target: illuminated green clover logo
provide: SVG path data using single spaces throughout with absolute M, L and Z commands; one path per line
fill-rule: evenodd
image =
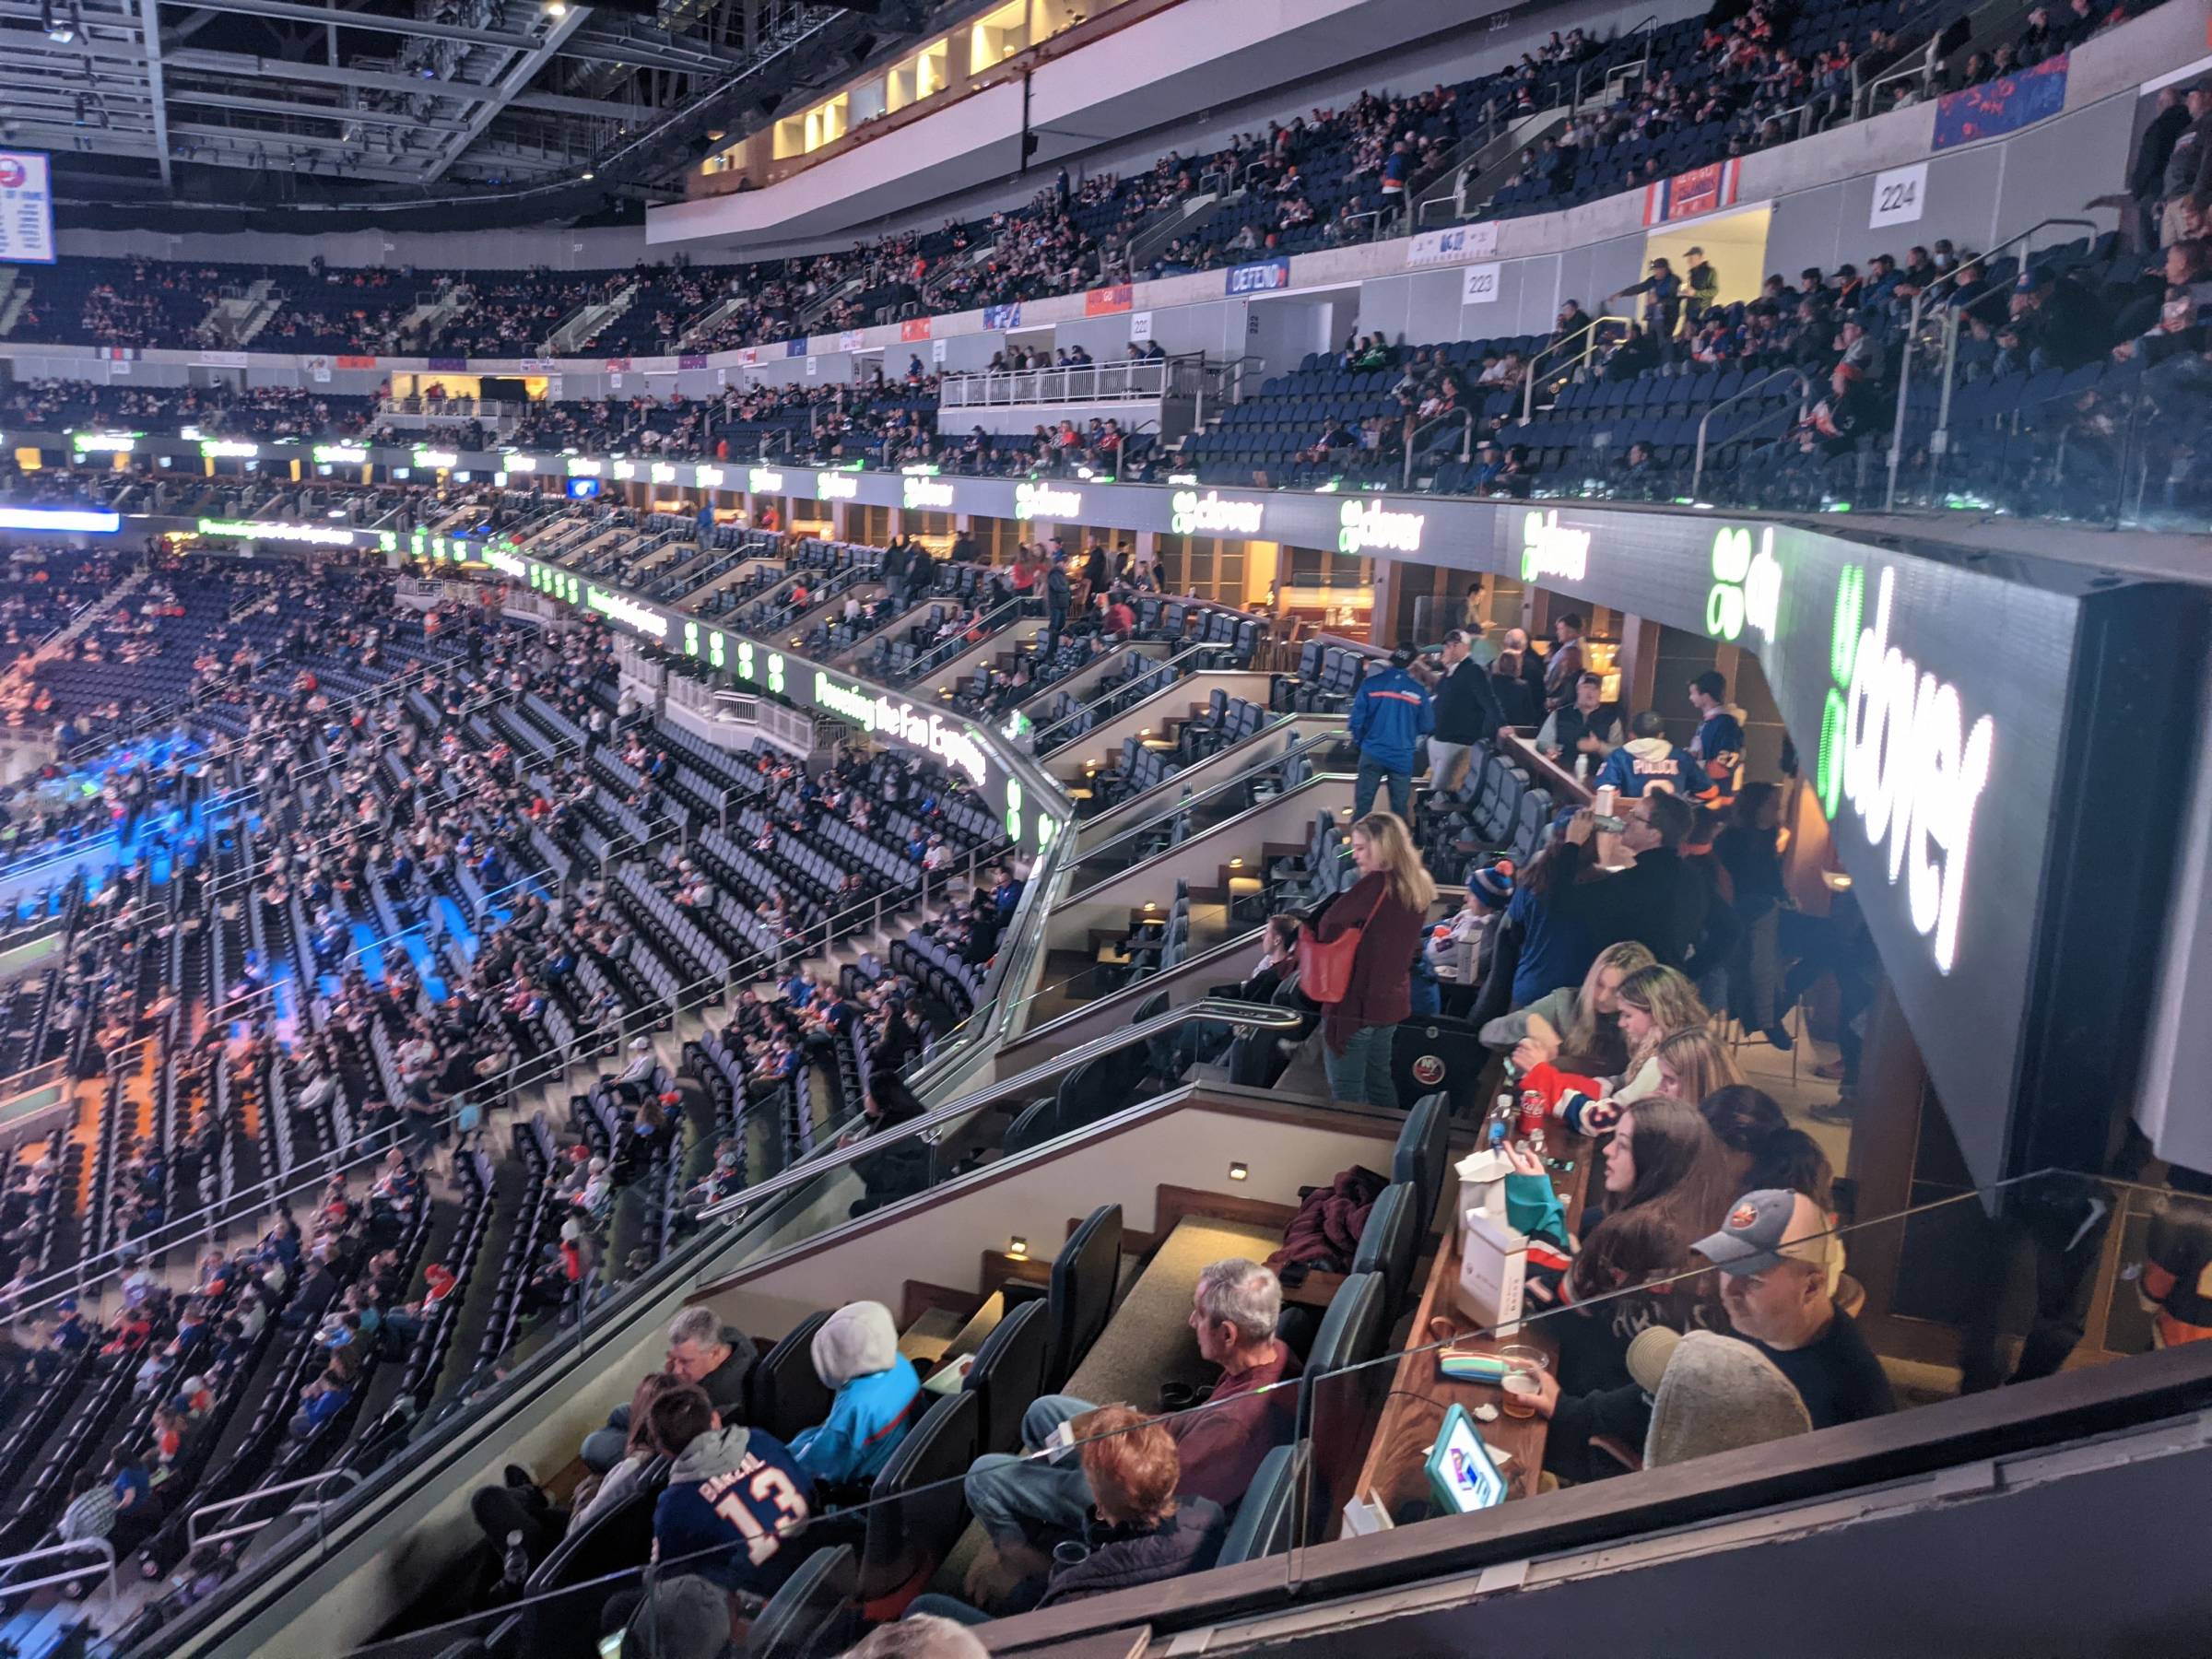
M 1853 679 L 1865 605 L 1865 572 L 1862 566 L 1846 564 L 1840 576 L 1831 629 L 1830 670 L 1832 681 L 1825 699 L 1815 780 L 1825 814 L 1832 820 L 1840 807 L 1843 783 L 1844 758 L 1849 737 L 1849 690 Z
M 1360 504 L 1355 500 L 1345 500 L 1340 511 L 1339 551 L 1347 555 L 1357 554 L 1365 546 L 1362 532 L 1362 513 Z
M 1773 530 L 1763 530 L 1756 548 L 1748 527 L 1723 528 L 1716 534 L 1711 556 L 1714 584 L 1709 593 L 1706 626 L 1710 637 L 1734 642 L 1747 625 L 1761 637 L 1771 640 L 1777 624 L 1782 572 L 1773 550 Z

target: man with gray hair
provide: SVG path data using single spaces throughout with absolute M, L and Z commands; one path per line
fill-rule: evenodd
M 1457 790 L 1469 765 L 1474 747 L 1498 736 L 1508 724 L 1491 686 L 1489 674 L 1473 658 L 1468 633 L 1456 628 L 1446 634 L 1441 652 L 1442 678 L 1433 692 L 1434 728 L 1428 741 L 1431 790 L 1448 794 Z
M 1233 1258 L 1212 1263 L 1199 1274 L 1188 1319 L 1201 1358 L 1222 1371 L 1206 1399 L 1192 1404 L 1188 1389 L 1162 1389 L 1167 1428 L 1176 1441 L 1182 1470 L 1178 1494 L 1204 1497 L 1228 1509 L 1238 1503 L 1268 1450 L 1288 1441 L 1295 1428 L 1298 1359 L 1274 1334 L 1281 1311 L 1281 1288 L 1275 1273 L 1261 1263 Z M 1023 1417 L 1024 1454 L 985 1453 L 972 1465 L 964 1483 L 971 1508 L 1002 1549 L 1038 1543 L 1040 1534 L 1079 1534 L 1092 1496 L 1064 1426 L 1096 1408 L 1072 1394 L 1048 1394 L 1034 1401 Z
M 746 1382 L 758 1357 L 757 1346 L 741 1330 L 724 1325 L 712 1309 L 694 1304 L 678 1312 L 668 1327 L 665 1372 L 681 1382 L 699 1385 L 727 1423 L 741 1422 Z M 626 1453 L 630 1407 L 626 1400 L 609 1413 L 606 1426 L 586 1436 L 579 1454 L 587 1466 L 603 1474 L 621 1462 Z

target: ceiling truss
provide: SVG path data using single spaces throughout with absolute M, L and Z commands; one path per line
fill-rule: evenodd
M 530 188 L 580 179 L 599 157 L 638 148 L 639 138 L 736 85 L 852 14 L 806 0 L 664 0 L 655 18 L 524 0 L 476 11 L 413 0 L 0 0 L 0 141 L 156 166 L 162 194 L 178 198 L 181 169 L 229 168 L 264 176 L 215 189 L 268 202 L 300 198 L 302 180 L 347 180 L 426 193 L 461 185 Z M 681 150 L 654 165 L 664 179 L 690 158 Z

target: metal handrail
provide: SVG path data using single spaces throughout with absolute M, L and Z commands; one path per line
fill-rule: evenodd
M 384 1157 L 390 1143 L 379 1133 L 364 1151 L 341 1146 L 241 1192 L 165 1223 L 153 1232 L 77 1262 L 25 1287 L 24 1294 L 41 1299 L 15 1305 L 11 1316 L 19 1319 L 40 1312 L 67 1296 L 88 1294 L 109 1272 L 87 1277 L 84 1270 L 111 1257 L 155 1255 L 203 1232 L 211 1236 L 216 1229 L 325 1184 L 332 1178 Z M 637 1019 L 655 1018 L 664 1009 L 673 1017 L 706 1000 L 711 992 L 726 992 L 759 968 L 775 966 L 782 952 L 771 949 L 733 961 L 726 971 L 703 977 L 615 1016 L 611 1020 L 576 1031 L 566 1050 L 557 1046 L 515 1065 L 495 1085 L 497 1092 L 482 1105 L 488 1115 L 530 1089 L 549 1083 L 586 1060 L 600 1040 L 618 1040 Z M 882 896 L 828 917 L 820 925 L 826 937 L 838 937 L 841 926 L 873 911 L 880 925 L 884 900 Z M 981 845 L 969 855 L 969 875 L 987 853 Z
M 562 736 L 547 751 L 524 751 L 519 745 L 510 745 L 526 770 L 569 759 L 583 751 L 585 744 Z M 209 889 L 209 897 L 218 900 L 257 882 L 272 853 L 256 859 L 241 869 L 226 872 L 226 879 Z M 312 857 L 338 846 L 359 831 L 359 826 L 333 832 L 300 847 L 288 849 L 288 856 L 304 853 Z M 353 762 L 329 761 L 307 772 L 286 772 L 288 783 L 311 782 Z M 473 704 L 462 712 L 462 719 L 520 700 L 520 697 L 500 696 Z M 209 805 L 210 808 L 234 805 L 247 795 L 259 796 L 259 785 L 247 782 Z M 446 806 L 465 796 L 441 789 L 421 793 L 426 805 Z M 380 759 L 387 744 L 381 740 L 371 755 Z
M 858 636 L 849 644 L 831 653 L 830 662 L 848 661 L 864 654 L 875 644 L 880 642 L 889 631 L 903 625 L 925 606 L 949 597 L 936 593 L 933 590 Z
M 1256 761 L 1194 794 L 1184 794 L 1155 816 L 1131 825 L 1087 849 L 1079 849 L 1073 856 L 1072 870 L 1080 870 L 1124 842 L 1153 830 L 1188 810 L 1223 794 L 1250 785 L 1253 774 L 1284 766 L 1291 760 L 1336 747 L 1347 740 L 1346 731 L 1338 729 L 1307 735 L 1270 759 Z M 1245 741 L 1257 742 L 1277 733 L 1305 715 L 1288 712 Z
M 1104 478 L 1106 482 L 1118 484 L 1121 480 L 1121 472 L 1132 443 L 1148 429 L 1159 429 L 1161 422 L 1152 419 L 1139 418 L 1123 431 L 1123 442 L 1114 450 L 1113 471 Z M 1203 428 L 1206 390 L 1206 375 L 1203 371 L 1212 367 L 1202 360 L 1200 377 L 1194 402 L 1194 429 Z
M 1038 728 L 1032 734 L 1033 743 L 1041 745 L 1047 736 L 1129 689 L 1126 684 L 1112 688 L 1076 708 L 1049 725 Z M 1176 666 L 1201 653 L 1218 653 L 1230 648 L 1223 641 L 1206 641 L 1193 644 L 1154 664 L 1132 678 L 1142 678 Z M 1136 700 L 1143 701 L 1188 676 L 1178 672 L 1169 680 L 1146 692 Z
M 767 1199 L 901 1142 L 926 1135 L 996 1100 L 1029 1091 L 1088 1061 L 1139 1042 L 1194 1020 L 1279 1030 L 1297 1029 L 1305 1017 L 1294 1009 L 1208 997 L 1077 1045 L 1017 1075 L 970 1092 L 885 1133 L 872 1135 L 845 1147 L 836 1147 L 701 1209 L 701 1221 L 742 1214 Z
M 2097 231 L 2096 222 L 2082 218 L 2056 216 L 2045 218 L 1975 255 L 1914 295 L 1904 336 L 1906 345 L 1900 371 L 1895 417 L 1888 453 L 1884 512 L 1894 511 L 1902 456 L 1913 358 L 1924 306 L 1930 295 L 1947 284 L 1955 285 L 1965 271 L 1977 269 L 1985 275 L 1994 255 L 2027 242 L 2041 231 L 2056 225 Z M 1946 385 L 1950 381 L 1951 364 L 1947 360 Z
M 1713 418 L 1723 410 L 1759 391 L 1779 379 L 1793 379 L 1799 382 L 1801 393 L 1801 406 L 1811 395 L 1811 382 L 1804 372 L 1794 368 L 1785 367 L 1775 370 L 1741 388 L 1734 394 L 1709 408 L 1700 419 L 1697 430 L 1690 492 L 1693 501 L 1699 499 L 1707 450 L 1708 428 Z
M 941 408 L 967 408 L 1064 402 L 1150 399 L 1170 395 L 1177 366 L 1195 359 L 1203 363 L 1203 354 L 1191 353 L 1130 361 L 1052 366 L 1041 370 L 956 371 L 943 374 L 938 384 Z M 1056 396 L 1047 390 L 1055 380 L 1059 387 Z
M 61 762 L 65 765 L 186 717 L 206 702 L 229 700 L 228 697 L 206 693 L 181 699 L 146 713 L 126 728 L 85 739 L 59 756 Z M 411 688 L 413 684 L 442 670 L 429 664 L 418 664 L 389 677 L 371 689 L 333 701 L 318 713 L 332 714 Z M 251 683 L 241 691 L 251 690 Z
M 1417 426 L 1405 443 L 1404 452 L 1402 487 L 1409 491 L 1412 488 L 1415 453 L 1423 434 L 1457 418 L 1463 426 L 1463 440 L 1460 461 L 1464 464 L 1471 460 L 1475 410 L 1468 408 L 1441 414 Z
M 0 1559 L 0 1584 L 8 1595 L 74 1582 L 84 1577 L 89 1567 L 23 1581 L 8 1579 L 4 1576 L 17 1567 L 50 1558 L 72 1554 L 94 1554 L 106 1563 L 102 1573 L 107 1584 L 107 1598 L 112 1607 L 118 1594 L 117 1559 L 113 1544 L 106 1538 L 67 1541 Z
M 1020 620 L 1028 599 L 1017 597 L 978 618 L 976 625 L 984 634 L 983 641 L 969 641 L 965 630 L 944 641 L 922 657 L 908 671 L 910 684 L 926 677 L 964 652 L 982 643 Z M 932 594 L 918 603 L 914 609 L 935 601 Z
M 1920 27 L 1948 21 L 1955 9 L 1950 0 L 1926 0 L 1924 4 L 1896 24 L 1890 31 L 1894 37 L 1904 35 Z M 1916 55 L 1926 57 L 1925 70 L 1932 71 L 1939 61 L 1935 53 L 1943 35 L 1940 27 L 1930 27 L 1930 38 L 1924 46 L 1906 54 L 1906 61 Z M 1859 107 L 1862 93 L 1870 94 L 1874 87 L 1893 76 L 1886 73 L 1862 89 L 1857 84 L 1858 60 L 1853 61 L 1853 112 L 1862 117 L 1865 112 Z
M 1250 949 L 1265 932 L 1266 924 L 1263 923 L 1212 942 L 1185 957 L 1173 967 L 1126 985 L 1113 987 L 1107 993 L 1058 1013 L 1007 1038 L 1006 1046 L 1011 1048 L 1029 1043 L 1063 1023 L 1095 1012 L 1099 1006 L 1124 993 L 1142 987 L 1157 988 L 1158 982 L 1171 975 L 1231 959 Z M 1040 1000 L 1077 983 L 1097 971 L 1096 963 L 1055 984 L 1039 987 L 1012 1004 L 1012 1012 L 1018 1020 Z
M 1522 381 L 1523 408 L 1519 424 L 1525 426 L 1532 422 L 1534 388 L 1538 377 L 1538 368 L 1547 359 L 1576 346 L 1574 338 L 1546 346 L 1532 356 L 1524 366 Z M 1579 335 L 1581 346 L 1566 362 L 1564 371 L 1571 374 L 1594 356 L 1602 344 L 1599 325 L 1604 319 L 1592 317 L 1589 327 Z
M 205 1544 L 257 1532 L 267 1523 L 250 1523 L 243 1526 L 203 1534 L 199 1524 L 204 1520 L 226 1514 L 278 1494 L 312 1488 L 317 1488 L 334 1479 L 343 1481 L 348 1488 L 362 1484 L 367 1477 L 358 1470 L 345 1467 L 319 1472 L 315 1475 L 263 1487 L 232 1498 L 194 1504 L 186 1516 L 188 1551 Z M 338 1499 L 316 1500 L 311 1505 L 320 1522 L 323 1512 L 333 1503 L 343 1500 L 343 1492 Z

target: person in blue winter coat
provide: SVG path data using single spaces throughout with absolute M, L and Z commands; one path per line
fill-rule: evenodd
M 820 1483 L 853 1483 L 874 1480 L 924 1408 L 927 1399 L 912 1363 L 898 1351 L 897 1325 L 888 1307 L 872 1300 L 850 1303 L 832 1313 L 813 1336 L 810 1352 L 818 1377 L 835 1396 L 827 1420 L 798 1434 L 790 1443 L 794 1458 Z
M 1695 802 L 1709 787 L 1703 772 L 1695 758 L 1665 737 L 1664 718 L 1655 711 L 1647 710 L 1633 717 L 1630 740 L 1610 754 L 1593 780 L 1594 790 L 1611 785 L 1623 799 L 1640 798 L 1654 783 L 1679 795 L 1686 802 Z
M 1381 787 L 1387 782 L 1393 812 L 1410 822 L 1412 779 L 1420 745 L 1434 728 L 1432 702 L 1426 687 L 1408 671 L 1417 653 L 1411 645 L 1400 645 L 1387 665 L 1370 673 L 1351 698 L 1347 731 L 1359 751 L 1352 822 L 1367 818 Z

